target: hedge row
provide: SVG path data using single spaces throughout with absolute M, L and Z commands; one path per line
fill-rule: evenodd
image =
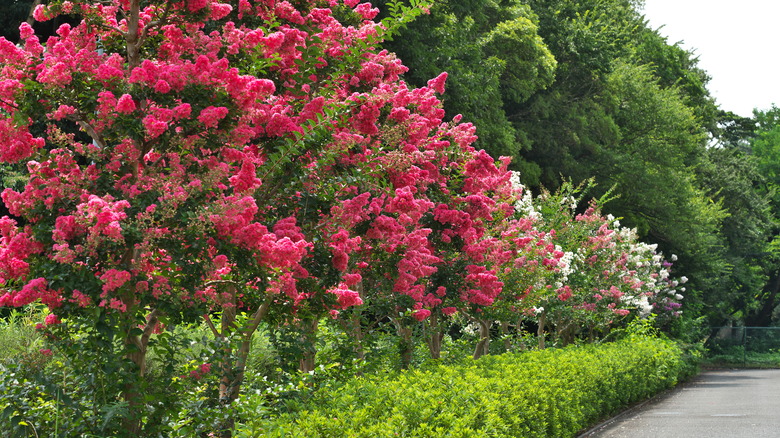
M 587 345 L 486 357 L 456 366 L 435 366 L 409 371 L 390 379 L 371 377 L 355 379 L 336 391 L 322 392 L 307 410 L 284 415 L 271 421 L 258 419 L 245 423 L 246 430 L 237 436 L 307 437 L 564 437 L 573 435 L 623 406 L 641 400 L 676 384 L 685 367 L 681 359 L 681 351 L 673 342 L 644 336 L 632 336 L 618 342 L 600 345 Z

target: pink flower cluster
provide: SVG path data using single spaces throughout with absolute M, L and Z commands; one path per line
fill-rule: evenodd
M 59 294 L 59 291 L 52 290 L 48 288 L 48 282 L 43 278 L 35 278 L 26 283 L 19 291 L 14 291 L 8 292 L 0 296 L 0 306 L 11 306 L 20 307 L 34 302 L 39 301 L 53 309 L 59 307 L 62 303 L 62 299 Z
M 119 288 L 129 281 L 132 276 L 132 273 L 122 270 L 110 269 L 103 274 L 99 279 L 104 283 L 103 288 L 103 293 L 111 292 Z
M 26 278 L 29 271 L 29 264 L 26 260 L 32 255 L 42 251 L 43 247 L 30 238 L 29 232 L 19 229 L 15 221 L 7 217 L 0 218 L 0 283 L 4 283 L 9 280 Z
M 119 241 L 123 240 L 121 221 L 128 217 L 124 210 L 130 207 L 130 203 L 126 200 L 121 200 L 115 201 L 113 197 L 109 195 L 102 197 L 94 195 L 88 195 L 85 200 L 82 196 L 82 202 L 76 206 L 76 221 L 89 229 L 89 238 L 94 245 L 105 239 Z M 62 234 L 67 234 L 67 232 L 55 228 L 55 232 Z
M 342 283 L 335 288 L 330 291 L 330 292 L 336 295 L 339 306 L 343 309 L 345 309 L 349 307 L 356 306 L 363 304 L 363 302 L 358 292 L 357 292 L 346 287 L 346 285 Z
M 45 141 L 43 138 L 35 137 L 28 131 L 30 125 L 22 126 L 15 126 L 11 118 L 4 118 L 0 120 L 0 160 L 7 162 L 16 162 L 30 157 L 39 149 L 45 145 Z

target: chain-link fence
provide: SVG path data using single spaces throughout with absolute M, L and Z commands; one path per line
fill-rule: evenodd
M 780 367 L 780 327 L 717 327 L 712 329 L 705 345 L 708 351 L 708 362 L 715 364 L 753 366 Z

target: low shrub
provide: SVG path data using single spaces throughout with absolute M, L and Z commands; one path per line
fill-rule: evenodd
M 301 410 L 284 414 L 272 419 L 252 418 L 239 427 L 236 436 L 297 437 L 513 437 L 562 437 L 571 436 L 624 406 L 643 399 L 674 385 L 685 370 L 680 349 L 674 342 L 646 336 L 632 335 L 617 342 L 599 345 L 586 345 L 485 357 L 449 366 L 435 364 L 395 375 L 378 375 L 353 379 L 337 389 L 321 391 Z

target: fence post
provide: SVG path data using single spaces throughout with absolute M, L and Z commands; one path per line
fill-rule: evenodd
M 747 366 L 746 365 L 746 351 L 747 347 L 746 340 L 747 336 L 746 335 L 747 331 L 747 327 L 743 327 L 742 329 L 743 333 L 742 339 L 743 351 L 743 367 Z

